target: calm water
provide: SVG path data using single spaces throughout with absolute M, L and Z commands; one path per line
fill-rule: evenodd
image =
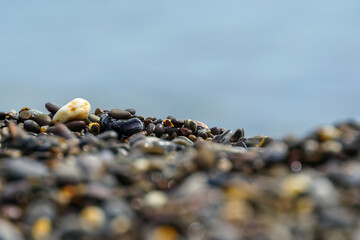
M 135 108 L 139 115 L 165 117 L 170 114 L 182 118 L 190 118 L 202 121 L 211 126 L 220 126 L 234 130 L 240 126 L 244 127 L 247 136 L 261 134 L 279 137 L 288 133 L 303 134 L 320 125 L 348 118 L 359 119 L 360 85 L 360 1 L 353 0 L 345 1 L 303 1 L 296 3 L 284 0 L 274 1 L 169 1 L 0 1 L 0 110 L 20 109 L 24 106 L 44 110 L 44 102 L 51 101 L 64 104 L 76 97 L 82 97 L 90 101 L 93 107 L 114 108 Z

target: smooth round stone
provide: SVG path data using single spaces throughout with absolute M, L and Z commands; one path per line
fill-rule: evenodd
M 147 130 L 146 130 L 148 135 L 152 134 L 153 132 L 154 134 L 155 126 L 156 128 L 155 124 L 151 123 L 147 126 Z
M 110 116 L 116 119 L 130 119 L 132 116 L 130 112 L 121 110 L 119 109 L 112 109 L 110 113 Z
M 86 122 L 81 120 L 73 120 L 71 121 L 65 123 L 65 124 L 71 131 L 78 132 L 82 130 L 86 126 Z
M 26 120 L 24 123 L 24 127 L 27 131 L 37 133 L 41 132 L 40 131 L 40 127 L 35 121 L 31 120 Z
M 45 104 L 45 108 L 50 112 L 54 114 L 62 107 L 58 105 L 53 103 L 48 102 Z
M 46 114 L 40 114 L 35 116 L 35 121 L 41 126 L 50 125 L 52 121 L 51 117 Z
M 112 124 L 112 128 L 116 131 L 121 135 L 129 136 L 133 134 L 137 133 L 143 130 L 144 126 L 143 122 L 137 118 L 131 118 L 131 119 L 123 121 L 119 120 L 115 122 Z
M 162 119 L 155 119 L 157 120 L 153 120 L 155 121 L 153 122 L 155 125 L 163 122 Z
M 230 142 L 237 142 L 240 138 L 244 137 L 244 129 L 242 128 L 238 128 L 230 139 Z
M 19 118 L 23 120 L 27 120 L 33 117 L 31 113 L 27 110 L 24 110 L 19 113 Z
M 30 109 L 29 112 L 35 117 L 38 115 L 43 114 L 44 114 L 44 113 L 36 109 Z
M 128 108 L 123 111 L 126 111 L 132 114 L 133 115 L 135 115 L 136 114 L 136 110 L 132 108 Z
M 91 107 L 89 102 L 81 98 L 75 98 L 67 104 L 60 108 L 56 113 L 53 118 L 53 122 L 56 123 L 61 122 L 63 123 L 72 120 L 76 119 L 79 120 L 83 120 L 87 118 L 91 110 Z
M 100 123 L 100 117 L 94 114 L 89 114 L 88 119 L 92 122 Z
M 163 124 L 159 123 L 157 124 L 156 125 L 154 131 L 155 135 L 158 137 L 159 137 L 166 132 L 165 131 Z
M 194 144 L 191 140 L 186 137 L 182 136 L 178 136 L 180 137 L 177 137 L 172 140 L 171 141 L 176 144 L 183 145 L 189 147 L 193 146 Z
M 64 139 L 69 139 L 76 138 L 74 134 L 72 134 L 68 128 L 62 123 L 58 123 L 53 126 L 52 126 L 47 129 L 47 133 L 52 133 L 52 134 L 60 136 L 66 138 Z
M 176 118 L 171 118 L 171 123 L 176 127 L 181 127 L 184 123 L 184 121 Z

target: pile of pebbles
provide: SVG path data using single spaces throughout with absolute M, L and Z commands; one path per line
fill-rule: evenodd
M 106 110 L 98 108 L 90 114 L 90 103 L 83 99 L 75 99 L 63 106 L 46 103 L 47 114 L 35 109 L 23 108 L 19 111 L 0 112 L 0 240 L 42 239 L 59 240 L 131 239 L 158 240 L 184 240 L 290 239 L 324 239 L 331 240 L 360 239 L 360 222 L 358 217 L 360 209 L 360 124 L 352 121 L 321 127 L 302 139 L 288 137 L 278 141 L 266 136 L 245 137 L 243 127 L 233 131 L 217 127 L 210 128 L 202 122 L 189 119 L 183 120 L 170 116 L 165 119 L 137 115 L 134 109 L 118 109 Z

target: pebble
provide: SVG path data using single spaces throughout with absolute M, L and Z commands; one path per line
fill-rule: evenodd
M 45 108 L 50 112 L 54 114 L 62 107 L 58 105 L 53 103 L 48 102 L 45 104 Z
M 132 119 L 121 121 L 117 121 L 113 124 L 112 128 L 116 131 L 117 131 L 119 135 L 131 136 L 131 135 L 139 132 L 143 130 L 144 126 L 142 122 L 142 121 L 137 118 L 132 118 Z
M 24 127 L 27 131 L 35 133 L 39 133 L 40 132 L 40 128 L 39 124 L 32 120 L 26 120 L 24 123 Z
M 79 98 L 75 98 L 67 104 L 60 108 L 55 114 L 53 118 L 53 122 L 55 123 L 62 122 L 62 123 L 75 119 L 81 120 L 86 119 L 89 114 L 91 109 L 90 104 L 89 102 L 83 99 Z
M 82 120 L 72 120 L 65 123 L 65 124 L 70 130 L 75 132 L 79 132 L 86 126 L 86 122 Z
M 341 122 L 334 125 L 321 127 L 302 138 L 289 137 L 274 140 L 266 136 L 245 137 L 243 128 L 239 128 L 232 134 L 231 130 L 218 127 L 208 128 L 207 124 L 189 119 L 183 121 L 169 115 L 163 122 L 161 118 L 137 116 L 134 109 L 125 109 L 130 119 L 118 119 L 111 115 L 111 111 L 99 109 L 83 119 L 73 119 L 55 125 L 51 119 L 54 114 L 35 113 L 31 108 L 23 108 L 19 111 L 0 112 L 0 239 L 213 239 L 355 239 L 360 236 L 356 214 L 360 200 L 360 165 L 358 161 L 360 154 L 360 124 L 354 121 Z M 36 133 L 28 127 L 39 125 L 40 131 Z M 81 122 L 79 129 L 70 127 L 75 122 Z M 54 108 L 49 107 L 55 113 L 60 108 Z M 26 111 L 32 115 L 26 120 Z
M 36 118 L 34 119 L 39 125 L 40 126 L 50 125 L 52 121 L 51 117 L 46 114 L 38 114 L 34 117 Z
M 110 116 L 116 119 L 129 119 L 133 116 L 132 115 L 130 112 L 121 110 L 119 109 L 112 109 L 110 113 Z
M 19 118 L 24 121 L 29 119 L 34 117 L 33 116 L 28 110 L 27 110 L 23 110 L 25 111 L 21 111 L 19 114 Z

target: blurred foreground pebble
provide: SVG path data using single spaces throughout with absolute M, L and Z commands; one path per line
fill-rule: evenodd
M 117 239 L 174 240 L 191 239 L 195 240 L 280 239 L 322 239 L 331 240 L 360 239 L 359 203 L 360 199 L 360 125 L 352 121 L 321 127 L 303 139 L 286 138 L 282 140 L 275 140 L 266 136 L 245 137 L 244 128 L 233 131 L 217 127 L 209 128 L 205 123 L 189 119 L 182 120 L 171 116 L 162 119 L 137 115 L 134 109 L 97 109 L 90 114 L 90 103 L 83 99 L 75 99 L 62 107 L 50 102 L 45 104 L 48 114 L 26 107 L 18 111 L 0 112 L 0 240 L 23 239 L 58 239 L 62 240 L 79 239 Z

